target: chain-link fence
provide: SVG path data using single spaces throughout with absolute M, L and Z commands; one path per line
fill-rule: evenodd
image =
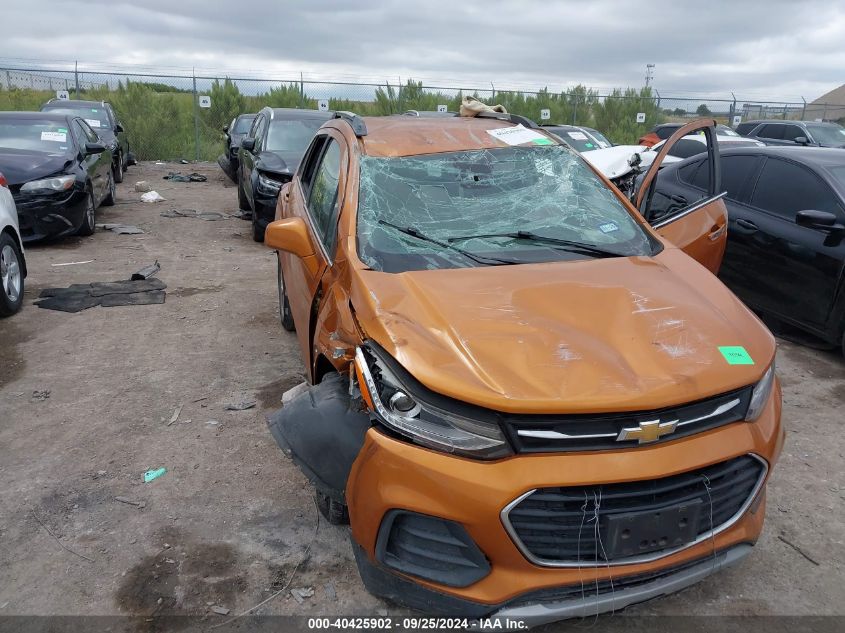
M 255 112 L 265 106 L 317 109 L 325 99 L 330 110 L 350 110 L 362 115 L 390 115 L 412 110 L 428 111 L 444 106 L 450 111 L 457 111 L 462 97 L 470 94 L 488 103 L 504 105 L 509 111 L 545 123 L 572 124 L 597 128 L 615 143 L 633 143 L 657 123 L 689 120 L 701 116 L 711 116 L 730 126 L 739 121 L 764 118 L 815 120 L 835 120 L 845 117 L 845 106 L 791 101 L 744 99 L 733 95 L 667 96 L 649 88 L 617 90 L 604 94 L 582 86 L 562 90 L 514 91 L 428 85 L 415 81 L 374 83 L 328 82 L 292 78 L 275 79 L 147 74 L 12 68 L 0 68 L 0 110 L 37 110 L 44 102 L 57 97 L 56 91 L 67 91 L 71 99 L 107 101 L 113 106 L 128 135 L 131 148 L 138 160 L 174 159 L 213 160 L 223 151 L 223 129 L 238 113 Z

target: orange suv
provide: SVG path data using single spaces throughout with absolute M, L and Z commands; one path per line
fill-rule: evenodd
M 525 118 L 498 114 L 468 118 L 362 117 L 340 112 L 317 132 L 292 182 L 283 188 L 265 243 L 278 251 L 279 300 L 283 326 L 296 332 L 311 386 L 270 418 L 272 435 L 315 484 L 320 510 L 335 524 L 349 520 L 355 556 L 366 587 L 375 594 L 424 611 L 473 617 L 510 616 L 534 624 L 617 609 L 681 589 L 746 556 L 762 531 L 766 480 L 782 448 L 781 393 L 774 367 L 776 343 L 766 328 L 715 276 L 725 247 L 726 219 L 713 121 L 697 121 L 680 128 L 659 152 L 630 201 L 577 154 Z M 695 201 L 662 199 L 653 186 L 660 163 L 676 140 L 698 129 L 707 137 L 711 189 Z

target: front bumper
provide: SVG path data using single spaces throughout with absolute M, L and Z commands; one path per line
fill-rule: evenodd
M 278 192 L 275 194 L 267 194 L 259 191 L 257 187 L 253 189 L 254 193 L 254 203 L 256 224 L 263 229 L 266 229 L 267 225 L 275 220 L 276 207 L 278 199 Z
M 26 242 L 63 236 L 75 233 L 83 223 L 87 200 L 87 192 L 75 189 L 71 191 L 48 195 L 33 195 L 23 194 L 19 192 L 14 194 L 14 199 L 18 214 L 21 239 Z
M 366 581 L 365 569 L 369 564 L 404 586 L 412 584 L 460 606 L 464 613 L 489 614 L 528 594 L 674 569 L 703 560 L 713 570 L 743 557 L 726 553 L 741 545 L 745 554 L 762 532 L 765 503 L 765 487 L 758 492 L 756 500 L 736 521 L 706 540 L 644 562 L 552 567 L 534 564 L 525 557 L 507 531 L 499 515 L 505 507 L 530 490 L 547 487 L 590 486 L 661 478 L 694 470 L 752 453 L 766 461 L 770 472 L 780 453 L 784 437 L 780 422 L 781 396 L 778 383 L 758 421 L 740 422 L 662 444 L 616 451 L 520 455 L 493 462 L 465 459 L 418 447 L 371 428 L 350 475 L 346 491 L 354 541 L 360 546 L 359 568 Z M 459 523 L 490 562 L 490 573 L 467 587 L 449 586 L 387 569 L 376 556 L 376 545 L 383 518 L 395 508 Z M 684 572 L 605 600 L 579 605 L 567 599 L 560 606 L 553 600 L 539 600 L 538 612 L 555 619 L 629 605 L 680 588 L 703 577 L 701 569 L 684 566 Z M 430 611 L 444 611 L 442 603 L 421 603 L 405 598 L 413 593 L 406 590 L 385 593 L 382 584 L 367 585 L 373 592 L 403 604 Z M 713 552 L 724 552 L 724 558 L 713 563 Z

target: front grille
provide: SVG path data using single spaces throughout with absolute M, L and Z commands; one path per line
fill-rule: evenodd
M 766 471 L 766 464 L 756 456 L 746 455 L 697 470 L 659 479 L 582 487 L 545 488 L 532 491 L 502 511 L 503 522 L 516 543 L 529 560 L 538 564 L 557 566 L 602 565 L 611 562 L 620 564 L 661 557 L 688 546 L 724 529 L 739 517 L 751 502 L 762 484 Z
M 376 549 L 376 558 L 388 567 L 404 573 L 449 586 L 464 587 L 476 582 L 488 574 L 490 570 L 489 562 L 463 527 L 457 523 L 434 517 L 398 510 L 387 513 L 380 528 Z
M 609 450 L 637 446 L 643 443 L 665 442 L 708 430 L 744 419 L 751 398 L 752 386 L 685 405 L 656 410 L 596 415 L 592 414 L 560 416 L 556 415 L 504 415 L 505 425 L 517 453 L 601 450 Z M 640 431 L 641 423 L 656 423 L 661 427 L 661 436 L 651 440 Z M 633 430 L 628 439 L 619 439 L 625 429 Z

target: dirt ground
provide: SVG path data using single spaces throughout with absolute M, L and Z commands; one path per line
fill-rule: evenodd
M 225 619 L 210 612 L 213 605 L 241 614 L 284 588 L 313 588 L 313 596 L 295 600 L 287 590 L 264 604 L 257 613 L 317 615 L 384 615 L 404 612 L 367 594 L 357 574 L 347 529 L 319 522 L 309 483 L 275 445 L 264 417 L 280 405 L 281 393 L 304 379 L 296 339 L 279 326 L 273 253 L 251 240 L 249 223 L 232 217 L 218 221 L 159 217 L 168 208 L 235 213 L 237 192 L 215 165 L 145 164 L 130 168 L 115 207 L 100 209 L 98 222 L 134 223 L 146 232 L 141 235 L 96 234 L 27 248 L 28 275 L 24 310 L 0 327 L 0 615 L 43 614 L 207 614 L 211 622 Z M 845 439 L 845 360 L 831 352 L 822 352 L 781 341 L 778 368 L 783 383 L 787 444 L 769 486 L 766 530 L 749 560 L 681 593 L 629 609 L 634 614 L 845 614 Z M 121 279 L 158 259 L 161 279 L 168 284 L 164 305 L 95 308 L 74 314 L 39 309 L 31 304 L 42 288 Z M 168 201 L 144 205 L 131 187 L 137 180 L 148 180 Z M 207 174 L 207 183 L 173 183 L 161 179 L 170 169 Z M 225 404 L 256 399 L 253 409 L 228 412 Z M 144 484 L 145 470 L 164 467 L 166 475 Z

